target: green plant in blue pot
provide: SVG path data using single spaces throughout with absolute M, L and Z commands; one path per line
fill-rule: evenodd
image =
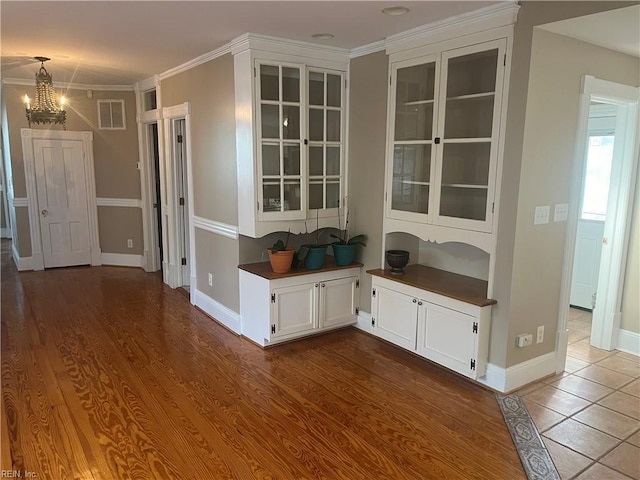
M 340 266 L 349 265 L 354 261 L 357 245 L 366 246 L 366 235 L 362 234 L 351 237 L 348 230 L 349 218 L 349 212 L 347 211 L 345 218 L 345 229 L 339 229 L 339 235 L 333 234 L 330 236 L 339 240 L 331 244 L 334 254 L 336 264 Z M 340 215 L 339 217 L 339 224 L 340 222 Z

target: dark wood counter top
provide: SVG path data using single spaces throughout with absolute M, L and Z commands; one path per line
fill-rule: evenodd
M 488 282 L 478 279 L 421 265 L 410 265 L 404 268 L 405 273 L 401 275 L 390 274 L 390 270 L 376 269 L 367 271 L 367 273 L 438 294 L 481 307 L 496 304 L 496 300 L 486 298 Z
M 335 264 L 335 259 L 331 256 L 327 256 L 324 261 L 323 268 L 312 270 L 302 267 L 304 268 L 293 269 L 286 273 L 282 274 L 273 272 L 269 262 L 263 262 L 239 265 L 238 268 L 269 280 L 272 280 L 311 274 L 337 270 L 362 267 L 363 264 L 355 262 L 346 266 L 339 266 Z

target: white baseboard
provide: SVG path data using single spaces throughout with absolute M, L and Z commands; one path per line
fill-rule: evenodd
M 618 350 L 638 356 L 640 356 L 640 333 L 620 329 L 618 334 L 617 349 Z
M 360 329 L 368 333 L 372 333 L 372 327 L 371 323 L 372 317 L 371 313 L 365 312 L 360 310 L 357 318 L 357 322 L 355 327 Z
M 33 270 L 33 261 L 32 257 L 20 257 L 19 252 L 18 254 L 16 243 L 15 245 L 15 241 L 12 245 L 12 253 L 13 259 L 18 271 L 22 271 Z
M 136 267 L 142 267 L 144 258 L 140 255 L 128 254 L 106 253 L 104 251 L 101 255 L 101 260 L 103 265 L 121 266 Z
M 195 291 L 195 305 L 201 309 L 212 318 L 231 330 L 237 334 L 241 334 L 241 326 L 240 315 L 232 310 L 213 299 L 197 289 Z
M 0 229 L 0 237 L 3 238 L 12 238 L 11 228 L 5 227 Z
M 502 368 L 490 363 L 487 366 L 487 371 L 485 376 L 477 379 L 477 381 L 486 385 L 493 389 L 503 393 L 508 393 L 530 383 L 555 373 L 556 369 L 556 352 L 554 351 L 510 367 L 506 369 Z

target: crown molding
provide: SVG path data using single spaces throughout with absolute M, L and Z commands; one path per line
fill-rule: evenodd
M 516 21 L 518 12 L 520 7 L 516 1 L 509 0 L 504 2 L 454 16 L 435 22 L 418 27 L 385 38 L 386 52 L 390 54 L 426 45 L 449 40 L 472 33 L 513 25 Z
M 230 44 L 226 44 L 219 48 L 204 54 L 178 66 L 170 69 L 158 75 L 160 81 L 179 74 L 222 56 L 231 52 Z
M 135 83 L 134 86 L 134 90 L 138 93 L 143 92 L 157 88 L 160 82 L 159 74 L 153 76 Z
M 381 40 L 376 42 L 373 42 L 369 44 L 354 48 L 350 50 L 350 58 L 355 58 L 373 53 L 385 50 L 386 44 L 385 40 Z
M 73 90 L 71 89 L 80 90 L 105 91 L 134 91 L 134 85 L 93 85 L 58 82 L 56 80 L 54 87 L 59 90 L 63 89 L 66 90 Z M 15 79 L 7 78 L 2 80 L 2 84 L 14 85 L 34 86 L 35 85 L 33 80 L 21 79 Z

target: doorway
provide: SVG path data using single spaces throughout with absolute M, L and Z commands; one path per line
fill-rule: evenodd
M 638 88 L 601 80 L 584 75 L 576 145 L 575 169 L 571 203 L 581 208 L 573 208 L 568 227 L 562 283 L 563 290 L 560 316 L 560 332 L 565 332 L 569 315 L 569 305 L 575 302 L 585 302 L 576 298 L 581 287 L 574 277 L 583 274 L 582 282 L 596 287 L 591 302 L 587 295 L 587 309 L 590 303 L 593 312 L 590 345 L 605 350 L 616 349 L 621 316 L 622 293 L 625 270 L 630 219 L 638 160 L 637 155 Z M 566 334 L 558 346 L 558 372 L 563 370 L 567 351 L 567 339 Z M 615 112 L 614 120 L 602 121 L 599 129 L 595 126 L 599 122 L 590 121 L 598 111 Z M 591 233 L 594 240 L 586 240 L 585 225 L 596 231 Z M 592 262 L 588 268 L 580 264 L 586 261 Z

